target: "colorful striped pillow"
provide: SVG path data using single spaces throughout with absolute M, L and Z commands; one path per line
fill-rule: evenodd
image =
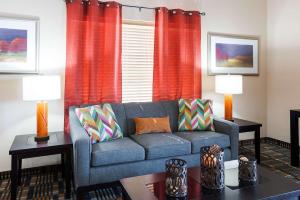
M 91 142 L 92 144 L 96 143 L 100 141 L 100 134 L 98 130 L 98 128 L 95 122 L 90 113 L 90 107 L 86 107 L 82 108 L 77 108 L 76 107 L 75 112 L 81 124 L 84 128 L 89 136 L 90 136 Z
M 179 99 L 178 103 L 179 105 L 179 110 L 178 127 L 179 131 L 189 131 L 202 130 L 215 131 L 213 123 L 213 119 L 212 104 L 211 100 L 193 99 L 194 100 L 184 99 Z
M 90 113 L 95 122 L 97 127 L 100 134 L 100 142 L 108 141 L 120 138 L 123 138 L 123 134 L 120 127 L 117 122 L 114 112 L 110 104 L 106 103 L 107 104 L 97 105 L 91 106 Z

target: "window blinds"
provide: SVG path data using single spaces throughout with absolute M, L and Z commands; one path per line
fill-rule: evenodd
M 143 25 L 123 24 L 122 27 L 122 102 L 145 102 L 152 101 L 153 70 L 154 36 L 154 26 L 148 25 Z

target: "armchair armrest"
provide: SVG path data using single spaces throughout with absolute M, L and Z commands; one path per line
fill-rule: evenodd
M 222 133 L 230 136 L 231 152 L 231 159 L 233 160 L 238 158 L 239 140 L 239 129 L 238 125 L 233 122 L 218 118 L 214 118 L 214 124 L 216 132 Z
M 70 107 L 69 111 L 70 131 L 71 137 L 73 144 L 73 162 L 75 187 L 76 189 L 81 186 L 84 186 L 89 185 L 90 175 L 90 170 L 91 148 L 91 142 L 89 136 L 87 135 L 85 130 L 80 123 L 77 116 L 76 115 L 75 111 L 75 107 Z

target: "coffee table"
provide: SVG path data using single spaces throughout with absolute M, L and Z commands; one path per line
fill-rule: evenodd
M 254 185 L 248 185 L 240 186 L 238 180 L 238 169 L 237 161 L 230 161 L 230 163 L 225 163 L 225 182 L 226 188 L 222 191 L 213 191 L 202 188 L 200 182 L 200 167 L 188 168 L 188 199 L 202 199 L 215 199 L 236 200 L 243 199 L 241 200 L 264 199 L 288 199 L 293 198 L 297 199 L 300 195 L 300 185 L 295 183 L 288 179 L 271 171 L 265 167 L 258 166 L 258 182 Z M 166 199 L 165 190 L 165 173 L 155 173 L 147 175 L 128 178 L 120 180 L 122 186 L 124 190 L 125 199 L 136 200 L 162 200 Z

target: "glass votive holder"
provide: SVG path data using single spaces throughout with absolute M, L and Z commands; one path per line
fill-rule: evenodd
M 173 197 L 177 198 L 186 197 L 187 195 L 187 163 L 185 160 L 179 159 L 171 159 L 166 161 L 166 182 L 165 180 L 166 186 L 166 193 L 167 197 Z
M 240 156 L 239 159 L 239 182 L 242 183 L 256 183 L 257 179 L 257 163 L 256 159 L 250 158 L 248 158 L 244 156 Z
M 201 174 L 201 184 L 204 188 L 209 189 L 213 189 L 220 190 L 224 188 L 225 187 L 224 180 L 225 180 L 224 173 L 224 150 L 220 147 L 218 145 L 215 145 L 211 146 L 206 146 L 201 148 L 200 158 Z

